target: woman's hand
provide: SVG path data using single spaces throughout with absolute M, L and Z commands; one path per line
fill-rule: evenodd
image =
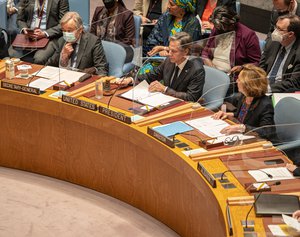
M 286 167 L 290 172 L 293 172 L 297 167 L 298 166 L 288 163 L 287 162 Z
M 231 125 L 222 129 L 220 132 L 223 134 L 228 135 L 236 133 L 241 133 L 245 131 L 245 125 L 241 124 L 242 125 Z
M 293 218 L 297 219 L 299 223 L 300 221 L 300 210 L 298 210 L 293 213 Z
M 132 77 L 128 77 L 126 78 L 121 78 L 117 80 L 116 81 L 115 83 L 119 85 L 124 86 L 124 87 L 130 85 L 128 84 L 133 83 L 133 78 Z
M 219 111 L 211 116 L 213 117 L 211 118 L 216 119 L 223 119 L 221 120 L 228 118 L 228 114 L 227 113 L 222 111 Z

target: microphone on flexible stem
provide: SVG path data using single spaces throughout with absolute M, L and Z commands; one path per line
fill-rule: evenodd
M 250 232 L 254 231 L 254 227 L 248 227 L 248 218 L 251 211 L 255 205 L 259 198 L 263 192 L 259 190 L 263 187 L 264 183 L 259 187 L 258 186 L 257 191 L 260 191 L 255 198 L 253 204 L 252 204 L 250 209 L 247 214 L 245 220 L 245 224 L 244 231 L 246 231 Z M 276 182 L 268 186 L 276 186 L 281 184 L 281 182 L 279 181 Z
M 242 171 L 249 171 L 249 169 L 242 169 L 240 170 L 227 170 L 222 173 L 221 176 L 220 180 L 223 180 L 224 176 L 227 172 Z M 270 174 L 262 170 L 258 169 L 258 171 L 260 171 L 264 173 L 271 179 L 273 178 L 273 175 Z

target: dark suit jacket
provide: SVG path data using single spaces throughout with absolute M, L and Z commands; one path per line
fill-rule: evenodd
M 247 114 L 245 118 L 243 123 L 245 124 L 246 128 L 246 132 L 250 131 L 257 128 L 267 125 L 274 125 L 274 109 L 271 98 L 267 96 L 261 96 L 263 97 L 254 98 L 250 106 Z M 255 130 L 261 137 L 266 138 L 273 141 L 277 138 L 276 134 L 276 130 L 274 126 L 270 126 L 272 127 L 267 127 Z M 239 94 L 232 100 L 232 104 L 236 107 L 236 111 L 234 113 L 234 117 L 237 118 L 243 103 L 245 96 L 241 94 Z
M 220 6 L 227 6 L 231 8 L 235 11 L 236 11 L 236 0 L 218 0 L 217 3 L 217 7 Z M 207 0 L 198 0 L 197 3 L 197 13 L 199 16 L 201 18 L 204 11 L 207 3 L 209 1 Z
M 272 92 L 293 92 L 300 89 L 300 39 L 296 40 L 291 49 L 287 59 L 283 67 L 283 74 L 285 74 L 280 82 L 276 82 L 275 84 L 271 85 Z M 275 62 L 276 57 L 281 47 L 281 43 L 272 41 L 271 43 L 267 44 L 265 48 L 260 62 L 260 66 L 268 73 L 269 73 L 272 67 Z M 293 75 L 290 74 L 293 73 Z
M 128 45 L 132 45 L 134 44 L 135 34 L 135 26 L 134 22 L 133 13 L 124 7 L 120 4 L 119 3 L 118 10 L 118 14 L 120 14 L 116 17 L 115 26 L 116 40 L 123 42 L 123 43 Z M 90 31 L 91 33 L 96 35 L 97 31 L 96 32 L 97 26 L 97 25 L 102 18 L 100 16 L 104 14 L 107 10 L 104 6 L 96 7 L 93 17 L 91 25 L 91 29 Z M 104 40 L 104 38 L 100 36 L 100 38 Z
M 175 68 L 175 64 L 171 62 L 168 57 L 161 65 L 154 69 L 154 71 L 143 75 L 138 76 L 138 81 L 146 80 L 150 83 L 156 80 L 159 81 L 163 81 L 163 84 L 168 87 L 166 94 L 188 101 L 197 101 L 202 94 L 204 84 L 205 80 L 205 72 L 203 67 L 202 60 L 198 58 L 190 59 L 187 62 L 185 66 L 176 80 L 172 82 L 172 84 L 170 87 L 170 81 L 173 75 Z
M 68 0 L 48 0 L 47 11 L 47 18 L 46 31 L 48 34 L 50 38 L 56 37 L 60 37 L 62 33 L 61 32 L 60 20 L 64 15 L 65 13 L 69 11 L 69 4 Z M 35 0 L 21 0 L 19 4 L 19 8 L 17 20 L 17 23 L 20 29 L 25 28 L 30 28 L 34 13 Z
M 107 75 L 108 71 L 108 64 L 107 64 L 104 52 L 100 38 L 96 37 L 96 36 L 89 33 L 83 33 L 81 38 L 79 47 L 78 52 L 76 64 L 76 68 L 83 70 L 87 68 L 94 67 L 97 69 L 97 74 L 102 75 Z M 53 56 L 49 59 L 47 65 L 59 66 L 60 56 L 61 51 L 65 44 L 63 37 L 61 37 L 54 46 L 55 48 L 55 52 Z
M 230 55 L 230 59 L 231 67 L 248 63 L 252 63 L 258 65 L 261 55 L 258 38 L 255 32 L 244 25 L 238 22 L 236 25 L 236 33 L 234 42 L 231 49 Z M 215 29 L 213 29 L 208 40 L 206 45 L 202 52 L 202 57 L 204 58 L 213 59 L 213 53 L 216 46 L 216 37 L 217 33 Z

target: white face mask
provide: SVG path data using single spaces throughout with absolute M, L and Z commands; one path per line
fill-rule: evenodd
M 63 32 L 63 37 L 66 42 L 72 43 L 76 42 L 77 39 L 76 38 L 75 33 L 76 31 L 72 32 Z
M 283 40 L 283 35 L 279 33 L 280 32 L 276 29 L 272 32 L 271 36 L 272 40 L 273 41 L 281 43 Z

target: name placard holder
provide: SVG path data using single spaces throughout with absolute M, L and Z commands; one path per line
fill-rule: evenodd
M 174 139 L 171 139 L 162 135 L 153 129 L 149 127 L 147 129 L 147 133 L 151 136 L 155 138 L 168 146 L 172 148 L 175 148 L 175 144 L 173 140 Z
M 206 169 L 199 161 L 198 164 L 197 168 L 199 171 L 205 178 L 212 187 L 212 188 L 216 188 L 217 187 L 217 183 L 216 180 Z
M 132 123 L 131 118 L 132 117 L 127 116 L 123 113 L 115 111 L 105 107 L 99 106 L 99 113 L 103 114 L 110 117 L 118 120 L 125 123 L 130 124 Z
M 36 95 L 40 95 L 40 89 L 38 88 L 31 87 L 23 85 L 16 84 L 7 82 L 1 81 L 1 88 L 22 92 Z
M 64 95 L 62 95 L 62 100 L 61 98 L 62 102 L 63 102 L 77 106 L 83 108 L 94 111 L 98 110 L 97 109 L 97 104 L 92 103 L 82 100 L 80 100 L 76 98 Z

